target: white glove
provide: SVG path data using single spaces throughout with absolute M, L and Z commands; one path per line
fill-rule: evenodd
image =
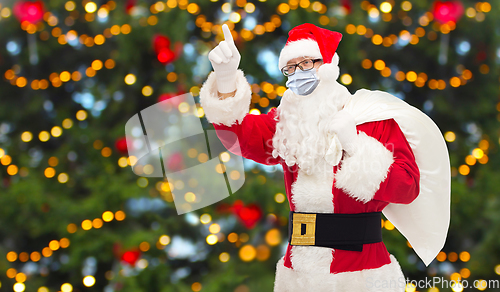
M 219 93 L 230 93 L 236 91 L 236 74 L 241 57 L 234 43 L 234 41 L 228 26 L 225 23 L 222 27 L 225 40 L 220 42 L 218 46 L 211 51 L 208 56 L 216 75 L 216 80 Z
M 357 136 L 357 132 L 355 122 L 353 116 L 349 113 L 347 111 L 341 110 L 334 115 L 330 123 L 329 132 L 336 134 L 340 143 L 342 147 L 347 153 L 347 154 L 352 156 L 356 150 L 355 147 Z

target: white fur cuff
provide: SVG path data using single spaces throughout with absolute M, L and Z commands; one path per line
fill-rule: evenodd
M 386 178 L 390 167 L 394 161 L 393 154 L 381 143 L 372 137 L 368 136 L 363 132 L 359 132 L 355 147 L 355 151 L 353 155 L 344 159 L 341 165 L 341 169 L 335 174 L 335 187 L 344 190 L 350 196 L 361 202 L 365 203 L 371 200 L 379 189 L 381 184 Z
M 241 70 L 238 70 L 236 74 L 236 93 L 234 97 L 229 97 L 222 100 L 218 98 L 216 76 L 215 72 L 210 73 L 206 81 L 203 85 L 200 91 L 200 101 L 205 113 L 207 119 L 210 123 L 221 124 L 228 126 L 230 126 L 238 122 L 241 123 L 246 114 L 248 113 L 251 100 L 251 90 L 250 86 Z

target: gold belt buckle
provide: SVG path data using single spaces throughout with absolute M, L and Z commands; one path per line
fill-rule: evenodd
M 291 239 L 291 245 L 315 245 L 315 232 L 316 218 L 316 214 L 305 214 L 293 213 L 293 231 Z M 305 234 L 301 234 L 301 229 L 302 224 L 306 224 L 306 230 Z

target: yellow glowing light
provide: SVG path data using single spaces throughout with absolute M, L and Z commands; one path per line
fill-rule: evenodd
M 53 251 L 55 251 L 59 249 L 60 247 L 59 241 L 55 240 L 51 240 L 53 241 L 50 241 L 48 247 Z
M 73 125 L 73 123 L 71 119 L 67 118 L 64 120 L 63 120 L 62 124 L 63 128 L 68 129 L 72 127 Z
M 85 9 L 87 13 L 93 13 L 97 10 L 97 6 L 96 3 L 92 2 L 88 2 L 85 6 Z
M 79 110 L 76 114 L 76 118 L 80 121 L 82 121 L 86 119 L 87 117 L 87 112 L 84 110 Z
M 25 285 L 22 283 L 15 283 L 13 287 L 13 290 L 16 292 L 23 292 L 25 289 Z
M 58 176 L 58 181 L 61 183 L 65 183 L 67 182 L 69 178 L 67 174 L 65 173 L 60 173 Z
M 352 79 L 351 75 L 350 75 L 346 73 L 341 76 L 341 82 L 345 85 L 350 85 L 352 83 Z
M 105 211 L 102 215 L 102 219 L 106 222 L 109 222 L 113 220 L 114 216 L 113 212 L 109 211 Z
M 251 245 L 244 245 L 239 251 L 239 256 L 243 261 L 247 261 L 248 262 L 253 260 L 254 259 L 255 259 L 257 252 L 255 248 Z
M 127 74 L 124 79 L 124 80 L 127 85 L 131 85 L 135 83 L 136 81 L 136 76 L 133 74 Z
M 60 77 L 59 77 L 62 82 L 66 82 L 70 80 L 71 76 L 71 74 L 67 71 L 63 71 L 62 73 L 61 71 Z
M 14 175 L 18 173 L 18 167 L 15 165 L 9 165 L 7 169 L 7 173 L 10 175 Z
M 206 237 L 206 241 L 209 245 L 213 245 L 217 243 L 218 242 L 218 238 L 215 234 L 211 234 Z
M 409 283 L 407 284 L 406 284 L 405 288 L 405 292 L 415 292 L 416 290 L 416 286 L 414 284 L 410 283 Z
M 214 233 L 219 233 L 221 229 L 219 224 L 215 223 L 214 223 L 210 225 L 209 230 L 210 232 L 216 234 Z
M 374 63 L 374 68 L 378 70 L 383 70 L 385 67 L 386 66 L 384 61 L 382 60 L 376 60 Z
M 75 233 L 77 231 L 77 227 L 76 224 L 72 223 L 70 223 L 69 225 L 68 223 L 67 230 L 70 233 Z
M 389 13 L 392 9 L 392 5 L 388 2 L 382 2 L 380 6 L 380 10 L 384 13 Z
M 472 151 L 472 156 L 473 156 L 477 159 L 481 159 L 483 157 L 484 153 L 484 151 L 482 149 L 476 148 Z
M 13 262 L 17 260 L 17 253 L 13 251 L 9 251 L 11 252 L 7 253 L 6 257 L 9 262 Z
M 21 283 L 26 281 L 26 275 L 23 273 L 18 273 L 15 278 L 15 279 L 17 282 L 21 282 Z
M 87 219 L 83 221 L 82 221 L 81 225 L 83 230 L 89 230 L 93 227 L 92 225 L 92 221 L 88 219 Z
M 471 165 L 475 165 L 476 163 L 476 158 L 475 158 L 471 155 L 467 155 L 469 156 L 466 156 L 465 160 L 466 164 Z
M 352 34 L 356 33 L 356 29 L 357 30 L 355 25 L 351 24 L 348 24 L 346 27 L 346 31 L 348 34 Z
M 5 156 L 5 151 L 1 148 L 0 149 L 0 159 L 3 158 L 4 154 Z M 3 162 L 2 163 L 3 165 Z
M 103 66 L 103 64 L 101 60 L 94 60 L 91 65 L 91 67 L 95 70 L 101 70 Z
M 247 3 L 244 8 L 244 10 L 248 13 L 253 13 L 255 10 L 255 5 L 252 3 Z
M 452 291 L 457 292 L 462 292 L 463 290 L 463 285 L 460 283 L 456 282 L 455 281 L 453 285 L 452 283 L 451 289 L 452 287 Z
M 21 136 L 21 140 L 24 142 L 30 142 L 32 140 L 33 136 L 31 132 L 27 131 L 23 132 Z M 1 158 L 1 154 L 0 156 Z
M 407 11 L 411 10 L 412 9 L 412 5 L 410 1 L 405 1 L 403 2 L 402 2 L 401 6 L 402 10 Z
M 487 281 L 482 279 L 478 280 L 477 281 L 477 287 L 476 288 L 481 291 L 487 290 L 486 289 L 488 285 L 487 286 Z
M 449 131 L 444 134 L 445 141 L 446 140 L 448 142 L 454 142 L 456 140 L 456 136 L 454 132 L 450 131 Z
M 56 126 L 51 129 L 51 135 L 55 137 L 58 137 L 62 135 L 62 129 L 58 126 Z
M 99 9 L 97 13 L 98 17 L 101 18 L 106 18 L 108 15 L 108 10 L 105 8 L 103 7 Z
M 96 282 L 94 277 L 90 275 L 83 278 L 83 283 L 86 287 L 90 287 L 94 285 L 95 283 Z
M 277 203 L 283 203 L 285 200 L 286 199 L 285 195 L 281 193 L 277 193 L 276 195 L 275 193 L 275 198 L 274 198 Z
M 73 11 L 76 7 L 76 6 L 75 2 L 71 1 L 69 1 L 65 3 L 65 9 L 68 11 Z
M 230 257 L 230 255 L 226 252 L 224 252 L 219 255 L 219 259 L 221 262 L 225 262 L 224 263 L 229 261 Z
M 65 284 L 61 285 L 61 291 L 64 292 L 72 292 L 73 290 L 73 289 L 72 285 L 68 283 L 63 283 Z
M 461 165 L 458 170 L 460 171 L 458 172 L 462 175 L 464 175 L 464 176 L 469 174 L 470 173 L 470 169 L 469 166 L 465 165 Z
M 211 222 L 212 218 L 210 214 L 204 213 L 206 214 L 201 215 L 200 218 L 200 222 L 204 224 L 207 224 Z
M 240 14 L 236 12 L 232 12 L 229 17 L 229 20 L 234 23 L 238 23 L 241 19 L 241 15 Z
M 379 17 L 380 14 L 378 9 L 376 7 L 372 7 L 368 12 L 370 18 L 375 18 Z
M 42 251 L 42 255 L 45 257 L 49 257 L 53 254 L 52 250 L 48 247 L 45 247 Z
M 270 245 L 271 246 L 277 246 L 281 241 L 281 234 L 278 228 L 273 228 L 266 233 L 265 237 L 266 243 Z
M 41 131 L 39 134 L 39 140 L 43 142 L 45 142 L 49 140 L 50 138 L 50 136 L 48 132 L 46 131 Z
M 192 203 L 196 201 L 196 195 L 192 192 L 187 192 L 184 196 L 185 201 L 189 203 Z
M 409 82 L 413 82 L 417 80 L 417 75 L 414 71 L 410 71 L 406 73 L 406 78 Z
M 120 210 L 116 212 L 115 215 L 115 219 L 118 221 L 123 221 L 126 217 L 126 216 L 125 212 L 124 212 Z
M 258 115 L 256 116 L 260 115 L 260 110 L 256 108 L 254 108 L 250 110 L 249 114 L 254 115 Z
M 191 288 L 193 292 L 197 292 L 201 291 L 202 287 L 202 285 L 198 282 L 194 282 L 191 286 Z
M 170 241 L 170 237 L 166 235 L 162 235 L 159 239 L 160 244 L 161 244 L 165 246 L 169 244 L 171 240 Z
M 111 59 L 109 59 L 105 61 L 104 65 L 107 69 L 111 69 L 114 68 L 115 64 L 115 61 Z
M 127 167 L 128 163 L 127 162 L 127 158 L 125 157 L 121 157 L 118 161 L 118 165 L 123 168 Z
M 4 155 L 5 152 L 2 150 L 0 154 L 2 154 L 2 159 L 1 157 L 0 161 L 2 164 L 3 165 L 8 165 L 12 162 L 12 158 L 8 155 Z
M 388 230 L 392 230 L 396 227 L 388 220 L 386 220 L 384 224 L 384 227 Z
M 464 252 L 461 252 L 459 256 L 460 260 L 464 262 L 468 262 L 470 259 L 470 253 L 466 251 L 462 251 Z
M 153 90 L 151 86 L 144 86 L 142 90 L 142 94 L 145 96 L 151 96 L 153 92 Z
M 41 287 L 36 291 L 39 292 L 49 292 L 49 289 L 46 287 L 43 286 Z
M 47 178 L 51 178 L 55 176 L 55 169 L 51 167 L 49 167 L 44 170 L 44 174 Z
M 65 248 L 69 247 L 70 243 L 70 240 L 66 238 L 62 238 L 59 242 L 61 248 Z
M 41 254 L 38 252 L 33 252 L 32 254 L 31 252 L 30 259 L 34 262 L 36 262 L 40 260 L 41 258 Z M 19 282 L 21 282 L 20 280 Z
M 6 272 L 7 277 L 10 278 L 15 278 L 15 277 L 17 273 L 16 269 L 12 268 L 9 268 Z

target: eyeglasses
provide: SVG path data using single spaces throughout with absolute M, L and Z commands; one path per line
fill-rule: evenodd
M 282 68 L 281 71 L 285 76 L 290 76 L 294 74 L 296 70 L 297 66 L 298 67 L 303 71 L 307 71 L 313 69 L 316 62 L 321 62 L 324 60 L 320 59 L 306 59 L 296 64 L 290 65 L 288 65 Z

